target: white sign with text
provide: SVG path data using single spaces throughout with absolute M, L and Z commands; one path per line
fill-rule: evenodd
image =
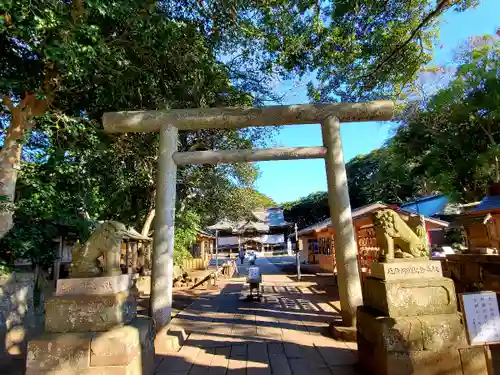
M 495 292 L 478 292 L 476 293 L 465 293 L 460 295 L 465 319 L 468 338 L 470 345 L 486 345 L 500 342 L 500 316 L 497 296 Z

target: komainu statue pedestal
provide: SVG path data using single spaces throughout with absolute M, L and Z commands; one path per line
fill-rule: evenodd
M 453 280 L 442 277 L 441 262 L 423 259 L 399 259 L 392 262 L 372 263 L 372 275 L 365 280 L 363 293 L 364 305 L 358 308 L 357 321 L 357 337 L 360 365 L 364 374 L 382 375 L 487 375 L 487 354 L 484 347 L 472 347 L 468 345 L 461 314 L 457 311 L 457 302 Z
M 135 289 L 131 275 L 121 275 L 89 278 L 59 279 L 55 296 L 45 301 L 46 314 L 45 323 L 45 332 L 39 337 L 29 342 L 26 364 L 26 374 L 84 375 L 151 375 L 154 369 L 154 349 L 155 329 L 152 318 L 137 317 Z

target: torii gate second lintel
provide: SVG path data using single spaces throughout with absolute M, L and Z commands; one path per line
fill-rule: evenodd
M 276 106 L 257 108 L 211 108 L 150 111 L 114 112 L 104 114 L 103 119 L 104 130 L 109 133 L 138 132 L 160 132 L 160 138 L 156 198 L 156 207 L 151 290 L 151 313 L 159 330 L 170 322 L 172 306 L 173 259 L 177 165 L 196 164 L 207 164 L 314 158 L 324 158 L 327 172 L 328 192 L 331 219 L 336 231 L 336 256 L 339 292 L 343 322 L 347 326 L 353 326 L 357 306 L 362 305 L 362 295 L 357 260 L 357 248 L 350 207 L 346 173 L 340 134 L 340 122 L 385 121 L 393 119 L 394 103 L 390 101 L 371 101 L 373 102 L 308 104 L 287 106 Z M 177 152 L 178 130 L 191 130 L 209 128 L 241 128 L 253 126 L 270 126 L 320 123 L 322 127 L 323 146 L 245 150 Z

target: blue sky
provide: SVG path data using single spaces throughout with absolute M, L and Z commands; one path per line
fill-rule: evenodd
M 295 160 L 293 161 L 274 161 L 257 163 L 261 173 L 255 185 L 259 191 L 269 196 L 278 203 L 294 200 L 313 192 L 326 190 L 326 180 L 324 160 Z M 482 0 L 480 6 L 462 13 L 449 12 L 442 18 L 440 32 L 440 48 L 435 50 L 435 63 L 442 65 L 453 65 L 453 54 L 456 48 L 472 36 L 486 34 L 493 34 L 500 26 L 500 0 Z M 394 131 L 395 125 L 391 123 L 366 122 L 358 123 L 342 124 L 341 131 L 345 160 L 347 161 L 359 154 L 365 154 L 383 145 L 386 140 L 390 138 Z M 321 145 L 321 131 L 319 125 L 297 125 L 283 127 L 276 139 L 274 146 L 316 146 Z M 293 82 L 282 82 L 278 87 L 279 91 L 286 93 L 284 104 L 308 103 L 305 85 L 297 85 L 293 87 Z

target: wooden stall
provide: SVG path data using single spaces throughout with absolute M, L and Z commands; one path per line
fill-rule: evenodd
M 190 250 L 191 255 L 195 258 L 205 258 L 213 253 L 215 246 L 215 236 L 208 233 L 200 230 L 197 234 L 197 239 L 195 245 L 194 243 Z
M 372 262 L 377 258 L 379 249 L 371 217 L 372 213 L 378 210 L 390 208 L 398 212 L 402 219 L 407 222 L 411 218 L 416 216 L 413 213 L 398 209 L 397 206 L 380 203 L 376 203 L 361 207 L 352 211 L 353 222 L 355 229 L 358 248 L 358 260 L 360 270 L 364 273 L 368 273 Z M 336 273 L 335 248 L 335 231 L 329 219 L 312 226 L 303 229 L 298 232 L 299 239 L 302 243 L 301 259 L 306 260 L 312 264 L 319 264 L 320 268 L 326 271 Z M 443 230 L 448 226 L 448 222 L 428 217 L 424 217 L 425 225 L 428 235 L 429 242 L 431 245 L 431 238 L 429 234 L 430 230 Z
M 470 252 L 496 254 L 500 248 L 500 196 L 487 196 L 475 209 L 456 216 L 456 221 L 452 224 L 463 228 L 465 233 L 468 248 Z

